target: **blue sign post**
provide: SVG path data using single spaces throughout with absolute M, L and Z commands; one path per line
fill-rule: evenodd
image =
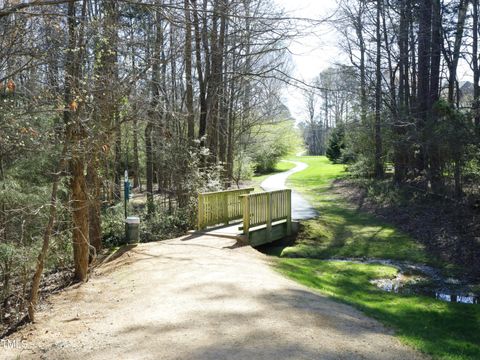
M 128 170 L 125 170 L 124 192 L 124 214 L 126 219 L 128 215 L 127 210 L 127 204 L 129 200 L 130 190 L 130 184 L 128 178 Z

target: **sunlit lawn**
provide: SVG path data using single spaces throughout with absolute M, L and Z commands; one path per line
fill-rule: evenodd
M 411 296 L 385 292 L 377 288 L 368 281 L 373 279 L 393 277 L 397 271 L 393 268 L 388 266 L 310 259 L 291 259 L 281 258 L 276 264 L 278 270 L 289 277 L 335 299 L 351 305 L 361 310 L 367 315 L 377 319 L 386 325 L 393 328 L 400 339 L 409 345 L 438 359 L 480 359 L 480 311 L 479 306 L 442 302 L 438 300 L 422 296 L 411 295 Z
M 373 258 L 403 260 L 408 260 L 414 262 L 434 262 L 428 258 L 420 245 L 408 236 L 391 226 L 364 212 L 360 212 L 352 205 L 348 204 L 330 191 L 332 181 L 345 175 L 344 166 L 332 164 L 324 157 L 302 157 L 298 160 L 309 164 L 309 168 L 290 177 L 288 184 L 295 189 L 303 193 L 319 211 L 320 218 L 303 222 L 304 228 L 295 246 L 284 250 L 282 255 L 293 257 L 304 257 L 327 258 L 338 257 Z
M 429 257 L 423 247 L 406 234 L 368 214 L 361 212 L 331 192 L 331 182 L 335 179 L 344 176 L 344 166 L 331 164 L 325 157 L 297 157 L 291 159 L 302 161 L 309 164 L 309 168 L 302 172 L 292 175 L 288 182 L 291 187 L 303 193 L 319 211 L 318 219 L 305 221 L 303 230 L 295 244 L 286 248 L 272 247 L 270 254 L 282 256 L 276 262 L 277 269 L 286 275 L 335 299 L 352 305 L 396 330 L 396 334 L 406 343 L 439 359 L 480 359 L 480 307 L 476 305 L 452 304 L 423 296 L 394 294 L 385 292 L 370 284 L 371 279 L 395 277 L 397 270 L 387 266 L 323 260 L 333 258 L 368 258 L 391 259 L 442 266 L 444 265 Z

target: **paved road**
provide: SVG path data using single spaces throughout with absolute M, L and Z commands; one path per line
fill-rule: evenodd
M 286 188 L 286 182 L 288 177 L 293 174 L 304 170 L 309 166 L 305 163 L 293 161 L 287 161 L 295 164 L 295 167 L 287 171 L 276 174 L 269 177 L 261 183 L 262 190 L 269 191 L 284 189 Z M 317 213 L 308 201 L 296 191 L 292 191 L 292 218 L 295 220 L 301 220 L 310 219 L 316 217 Z
M 337 303 L 281 276 L 271 268 L 268 258 L 247 246 L 239 247 L 235 240 L 217 237 L 193 235 L 157 243 L 141 244 L 131 249 L 118 258 L 98 268 L 87 283 L 52 296 L 45 307 L 38 314 L 38 322 L 11 336 L 10 341 L 24 339 L 26 347 L 23 351 L 0 348 L 0 358 L 5 359 L 123 359 L 235 360 L 332 359 L 421 359 L 422 356 L 402 344 L 382 325 L 348 306 Z

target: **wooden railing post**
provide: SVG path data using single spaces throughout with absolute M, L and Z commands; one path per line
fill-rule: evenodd
M 228 203 L 228 193 L 226 192 L 222 194 L 222 210 L 224 219 L 223 222 L 226 225 L 230 224 L 229 223 Z
M 197 228 L 198 230 L 202 230 L 204 227 L 204 205 L 203 196 L 204 195 L 200 194 L 198 196 L 198 211 Z
M 290 236 L 292 233 L 292 214 L 291 197 L 291 193 L 292 193 L 291 189 L 287 189 L 287 236 Z
M 242 196 L 243 208 L 243 231 L 247 238 L 249 237 L 250 219 L 250 200 L 248 195 L 244 195 Z
M 271 240 L 272 220 L 272 197 L 270 192 L 267 193 L 266 202 L 266 225 L 267 237 L 267 241 Z

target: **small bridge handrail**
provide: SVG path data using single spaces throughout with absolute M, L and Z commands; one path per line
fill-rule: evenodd
M 232 193 L 250 191 L 250 192 L 254 191 L 254 188 L 241 188 L 239 189 L 224 190 L 209 192 L 203 192 L 198 194 L 201 195 L 211 195 L 228 193 Z
M 255 188 L 243 188 L 230 190 L 201 193 L 198 194 L 198 208 L 197 229 L 201 230 L 207 227 L 222 224 L 228 225 L 230 221 L 243 218 L 243 204 L 239 195 L 251 193 Z
M 270 236 L 272 224 L 273 222 L 286 219 L 287 224 L 287 235 L 291 235 L 291 189 L 282 189 L 284 190 L 279 190 L 257 193 L 240 195 L 243 203 L 243 232 L 248 237 L 250 228 L 261 225 L 266 225 L 267 231 L 267 236 Z

